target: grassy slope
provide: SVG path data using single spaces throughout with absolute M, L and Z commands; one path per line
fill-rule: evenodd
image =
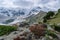
M 60 13 L 55 16 L 57 17 L 49 20 L 48 19 L 48 23 L 52 24 L 57 23 L 55 24 L 60 23 Z

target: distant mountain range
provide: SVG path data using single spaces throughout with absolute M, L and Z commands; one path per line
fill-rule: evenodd
M 2 15 L 11 17 L 16 16 L 24 15 L 25 14 L 25 10 L 24 9 L 20 10 L 22 9 L 18 9 L 10 8 L 12 9 L 8 8 L 0 8 L 0 14 Z
M 19 17 L 21 17 L 21 16 L 25 18 L 31 16 L 29 15 L 33 15 L 34 13 L 34 15 L 38 13 L 41 9 L 40 7 L 35 7 L 31 9 L 27 9 L 17 8 L 10 8 L 0 7 L 0 24 L 2 22 L 3 23 L 7 23 L 7 20 L 11 20 L 12 18 L 15 20 Z M 11 22 L 12 22 L 13 21 L 11 21 Z

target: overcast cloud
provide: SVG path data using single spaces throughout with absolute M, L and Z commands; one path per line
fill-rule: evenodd
M 51 10 L 56 10 L 60 8 L 60 0 L 0 0 L 0 7 L 3 7 L 1 6 L 6 7 L 10 7 L 17 8 L 17 7 L 30 9 L 31 8 L 38 6 L 42 8 L 44 10 L 48 9 Z

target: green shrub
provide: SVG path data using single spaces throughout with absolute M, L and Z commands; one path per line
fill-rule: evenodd
M 43 23 L 46 23 L 47 21 L 47 19 L 43 19 Z
M 48 30 L 47 33 L 48 35 L 53 37 L 54 38 L 58 38 L 55 32 Z
M 0 25 L 0 36 L 7 34 L 8 34 L 13 31 L 16 31 L 17 29 L 17 27 L 11 26 Z
M 60 26 L 55 26 L 55 28 L 54 29 L 59 32 L 60 32 Z
M 58 13 L 60 13 L 60 9 L 58 9 Z
M 54 24 L 50 26 L 56 31 L 60 32 L 60 25 Z

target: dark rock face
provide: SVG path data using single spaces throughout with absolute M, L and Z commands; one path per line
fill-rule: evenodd
M 26 23 L 22 23 L 24 22 L 20 23 L 21 24 L 18 26 L 23 27 L 30 24 Z
M 5 39 L 0 39 L 0 40 L 4 40 Z
M 45 30 L 47 27 L 47 25 L 43 24 L 35 24 L 31 26 L 29 27 L 31 28 L 29 28 L 31 32 L 32 32 L 37 36 L 44 36 L 45 34 Z
M 25 32 L 21 34 L 12 40 L 32 40 L 32 36 L 29 32 Z
M 14 38 L 14 40 L 27 40 L 24 38 L 16 37 L 18 38 Z

